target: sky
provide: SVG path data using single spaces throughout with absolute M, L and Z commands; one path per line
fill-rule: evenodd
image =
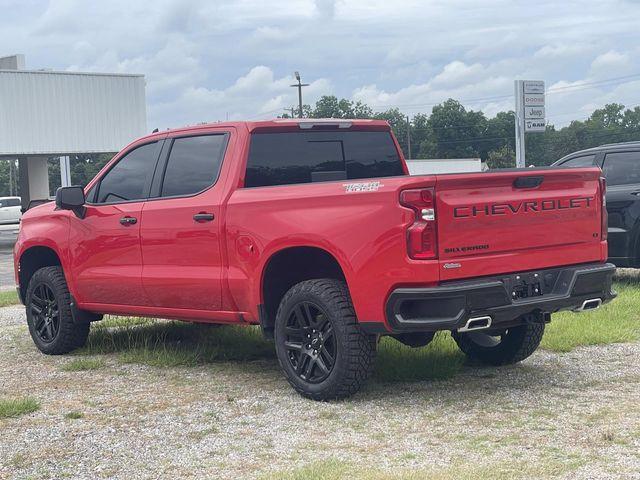
M 290 87 L 296 69 L 310 86 L 304 89 L 304 103 L 313 104 L 323 94 L 364 101 L 378 111 L 398 106 L 405 114 L 429 113 L 433 105 L 452 97 L 461 101 L 468 109 L 481 110 L 489 117 L 502 110 L 514 110 L 513 79 L 545 80 L 547 121 L 558 126 L 587 117 L 594 109 L 612 101 L 633 107 L 640 104 L 640 0 L 557 1 L 447 0 L 295 0 L 239 1 L 213 0 L 95 1 L 83 0 L 0 0 L 0 56 L 18 53 L 26 54 L 27 69 L 136 73 L 145 74 L 149 128 L 166 128 L 219 120 L 273 118 L 298 103 L 296 89 Z

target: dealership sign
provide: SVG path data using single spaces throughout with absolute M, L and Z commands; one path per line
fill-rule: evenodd
M 544 81 L 522 81 L 522 104 L 524 112 L 524 132 L 544 132 L 546 123 L 545 118 L 545 106 Z
M 515 80 L 516 128 L 516 163 L 517 167 L 521 168 L 526 166 L 525 155 L 525 133 L 545 132 L 546 126 L 545 97 L 545 85 L 544 81 L 521 80 Z

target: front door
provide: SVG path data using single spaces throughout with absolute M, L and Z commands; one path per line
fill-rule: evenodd
M 141 281 L 140 219 L 143 202 L 136 202 L 117 205 L 87 205 L 86 216 L 82 220 L 74 215 L 70 215 L 71 229 L 70 244 L 75 246 L 72 255 L 72 269 L 75 274 L 76 295 L 78 303 L 87 303 L 133 305 L 145 305 Z
M 71 252 L 71 273 L 75 280 L 77 303 L 84 304 L 143 305 L 147 303 L 141 282 L 142 260 L 140 241 L 140 225 L 142 209 L 149 192 L 154 171 L 160 152 L 162 140 L 135 146 L 119 157 L 114 164 L 87 193 L 86 213 L 83 219 L 70 214 L 70 245 L 74 246 Z
M 222 309 L 221 295 L 223 268 L 220 243 L 221 225 L 222 181 L 218 179 L 229 135 L 225 132 L 211 132 L 206 134 L 167 138 L 168 153 L 158 169 L 163 173 L 156 187 L 155 180 L 151 198 L 143 207 L 141 227 L 141 239 L 143 262 L 143 286 L 151 305 L 170 309 L 218 311 Z

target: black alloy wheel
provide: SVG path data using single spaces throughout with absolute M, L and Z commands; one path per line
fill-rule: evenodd
M 40 283 L 35 287 L 31 296 L 31 301 L 29 307 L 34 319 L 34 334 L 44 343 L 50 343 L 55 340 L 60 330 L 60 312 L 58 302 L 52 289 L 46 283 Z
M 336 279 L 311 279 L 294 284 L 282 298 L 276 315 L 274 333 L 275 347 L 279 363 L 288 381 L 296 391 L 304 397 L 319 401 L 324 401 L 345 398 L 357 392 L 372 372 L 377 342 L 376 336 L 365 333 L 359 326 L 345 281 Z
M 326 313 L 317 305 L 308 301 L 301 301 L 292 310 L 287 320 L 285 332 L 285 346 L 288 360 L 291 367 L 300 378 L 306 382 L 317 384 L 327 379 L 333 369 L 337 354 L 337 345 L 335 333 Z
M 543 322 L 528 321 L 523 318 L 524 324 L 516 326 L 500 331 L 475 331 L 462 333 L 453 331 L 452 335 L 461 350 L 470 358 L 484 364 L 497 366 L 517 363 L 529 357 L 538 347 L 544 334 L 545 326 Z
M 71 296 L 67 286 L 63 270 L 60 266 L 48 266 L 39 269 L 34 273 L 28 283 L 25 299 L 27 322 L 30 334 L 36 346 L 41 352 L 51 355 L 58 355 L 68 353 L 84 345 L 89 333 L 90 325 L 88 321 L 75 321 L 71 308 Z

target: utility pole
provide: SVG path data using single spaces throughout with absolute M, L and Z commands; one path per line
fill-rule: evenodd
M 411 148 L 411 127 L 410 122 L 408 114 L 406 117 L 407 135 L 407 139 L 408 159 L 412 159 Z
M 514 80 L 515 102 L 515 132 L 516 166 L 518 168 L 523 168 L 526 166 L 525 153 L 525 133 L 523 91 L 524 93 L 524 81 L 520 80 Z
M 303 118 L 303 114 L 302 91 L 302 87 L 305 87 L 310 85 L 301 83 L 301 80 L 300 75 L 298 71 L 295 71 L 294 74 L 297 81 L 297 84 L 293 84 L 289 86 L 291 87 L 295 87 L 298 89 L 299 111 L 299 118 Z
M 13 160 L 9 160 L 9 196 L 13 196 L 13 167 L 12 169 Z
M 70 160 L 69 156 L 60 156 L 59 159 L 60 166 L 61 184 L 62 187 L 71 186 Z
M 288 107 L 283 109 L 285 111 L 289 114 L 290 114 L 290 118 L 295 118 L 295 107 Z

